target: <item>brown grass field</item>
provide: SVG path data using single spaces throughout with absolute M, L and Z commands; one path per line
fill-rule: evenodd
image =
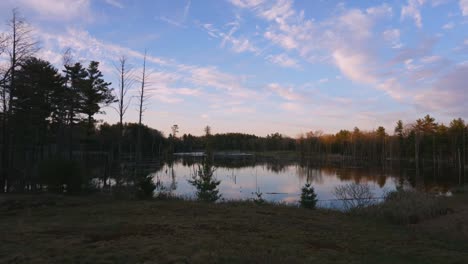
M 184 200 L 152 201 L 117 200 L 106 196 L 73 197 L 46 195 L 17 195 L 8 194 L 0 196 L 0 263 L 7 263 L 393 263 L 468 263 L 468 198 L 465 193 L 443 201 L 452 209 L 449 214 L 410 225 L 394 225 L 381 219 L 321 209 L 313 210 L 277 205 L 258 205 L 247 202 L 212 204 Z

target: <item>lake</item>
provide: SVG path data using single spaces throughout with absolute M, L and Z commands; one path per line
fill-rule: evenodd
M 416 175 L 415 170 L 410 168 L 405 169 L 390 166 L 384 167 L 368 168 L 329 166 L 318 166 L 296 161 L 282 161 L 278 160 L 262 161 L 246 158 L 247 159 L 219 160 L 214 161 L 215 170 L 214 177 L 220 181 L 219 190 L 223 200 L 242 200 L 253 199 L 257 197 L 256 193 L 261 193 L 263 199 L 268 201 L 292 204 L 297 204 L 300 197 L 301 188 L 308 182 L 312 184 L 319 199 L 318 206 L 323 207 L 340 208 L 340 203 L 333 194 L 335 187 L 350 183 L 368 184 L 376 198 L 383 197 L 386 192 L 394 190 L 399 186 L 403 188 L 447 194 L 450 187 L 455 184 L 453 175 L 444 171 L 430 171 Z M 160 181 L 165 189 L 176 195 L 194 199 L 196 190 L 189 182 L 198 167 L 200 159 L 194 158 L 180 158 L 172 162 L 166 163 L 157 171 L 152 174 L 154 182 Z

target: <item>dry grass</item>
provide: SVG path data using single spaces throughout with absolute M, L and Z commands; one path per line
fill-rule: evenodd
M 128 201 L 97 197 L 72 198 L 68 197 L 8 196 L 0 196 L 0 263 L 312 263 L 468 263 L 467 238 L 456 241 L 425 232 L 425 225 L 416 230 L 412 227 L 392 225 L 366 217 L 356 216 L 328 210 L 309 210 L 285 206 L 259 205 L 244 202 L 212 204 L 178 200 L 154 201 Z M 9 206 L 11 200 L 17 201 L 22 206 Z M 43 200 L 49 202 L 41 204 Z
M 426 220 L 451 213 L 454 209 L 449 208 L 442 198 L 438 198 L 433 195 L 415 191 L 407 191 L 401 190 L 393 192 L 387 194 L 383 202 L 378 204 L 356 210 L 357 213 L 374 217 L 382 218 L 394 224 L 406 225 L 409 224 L 416 224 Z

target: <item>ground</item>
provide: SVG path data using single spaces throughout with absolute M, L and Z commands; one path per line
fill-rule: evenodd
M 310 210 L 284 206 L 262 205 L 242 202 L 236 203 L 214 204 L 178 200 L 168 201 L 145 201 L 117 200 L 107 196 L 69 197 L 65 196 L 39 195 L 10 195 L 0 195 L 0 263 L 7 263 L 468 263 L 468 211 L 466 195 L 449 201 L 454 210 L 448 215 L 424 221 L 416 225 L 403 226 L 391 224 L 381 220 L 326 210 Z

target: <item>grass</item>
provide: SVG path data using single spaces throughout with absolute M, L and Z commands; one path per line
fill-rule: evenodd
M 231 202 L 212 204 L 183 200 L 145 201 L 117 200 L 107 196 L 70 197 L 45 195 L 1 195 L 0 200 L 0 263 L 468 263 L 468 231 L 468 223 L 467 196 L 457 196 L 446 201 L 453 206 L 453 213 L 411 225 L 395 225 L 375 218 L 347 214 L 329 210 L 310 210 L 279 205 L 264 204 L 260 205 L 250 202 Z M 457 238 L 452 237 L 456 231 Z
M 356 213 L 381 218 L 394 224 L 406 225 L 409 224 L 416 224 L 423 221 L 445 215 L 453 212 L 453 209 L 449 207 L 449 205 L 445 203 L 446 199 L 441 199 L 431 194 L 410 190 L 399 190 L 387 194 L 383 202 L 360 208 L 356 208 L 353 212 Z

